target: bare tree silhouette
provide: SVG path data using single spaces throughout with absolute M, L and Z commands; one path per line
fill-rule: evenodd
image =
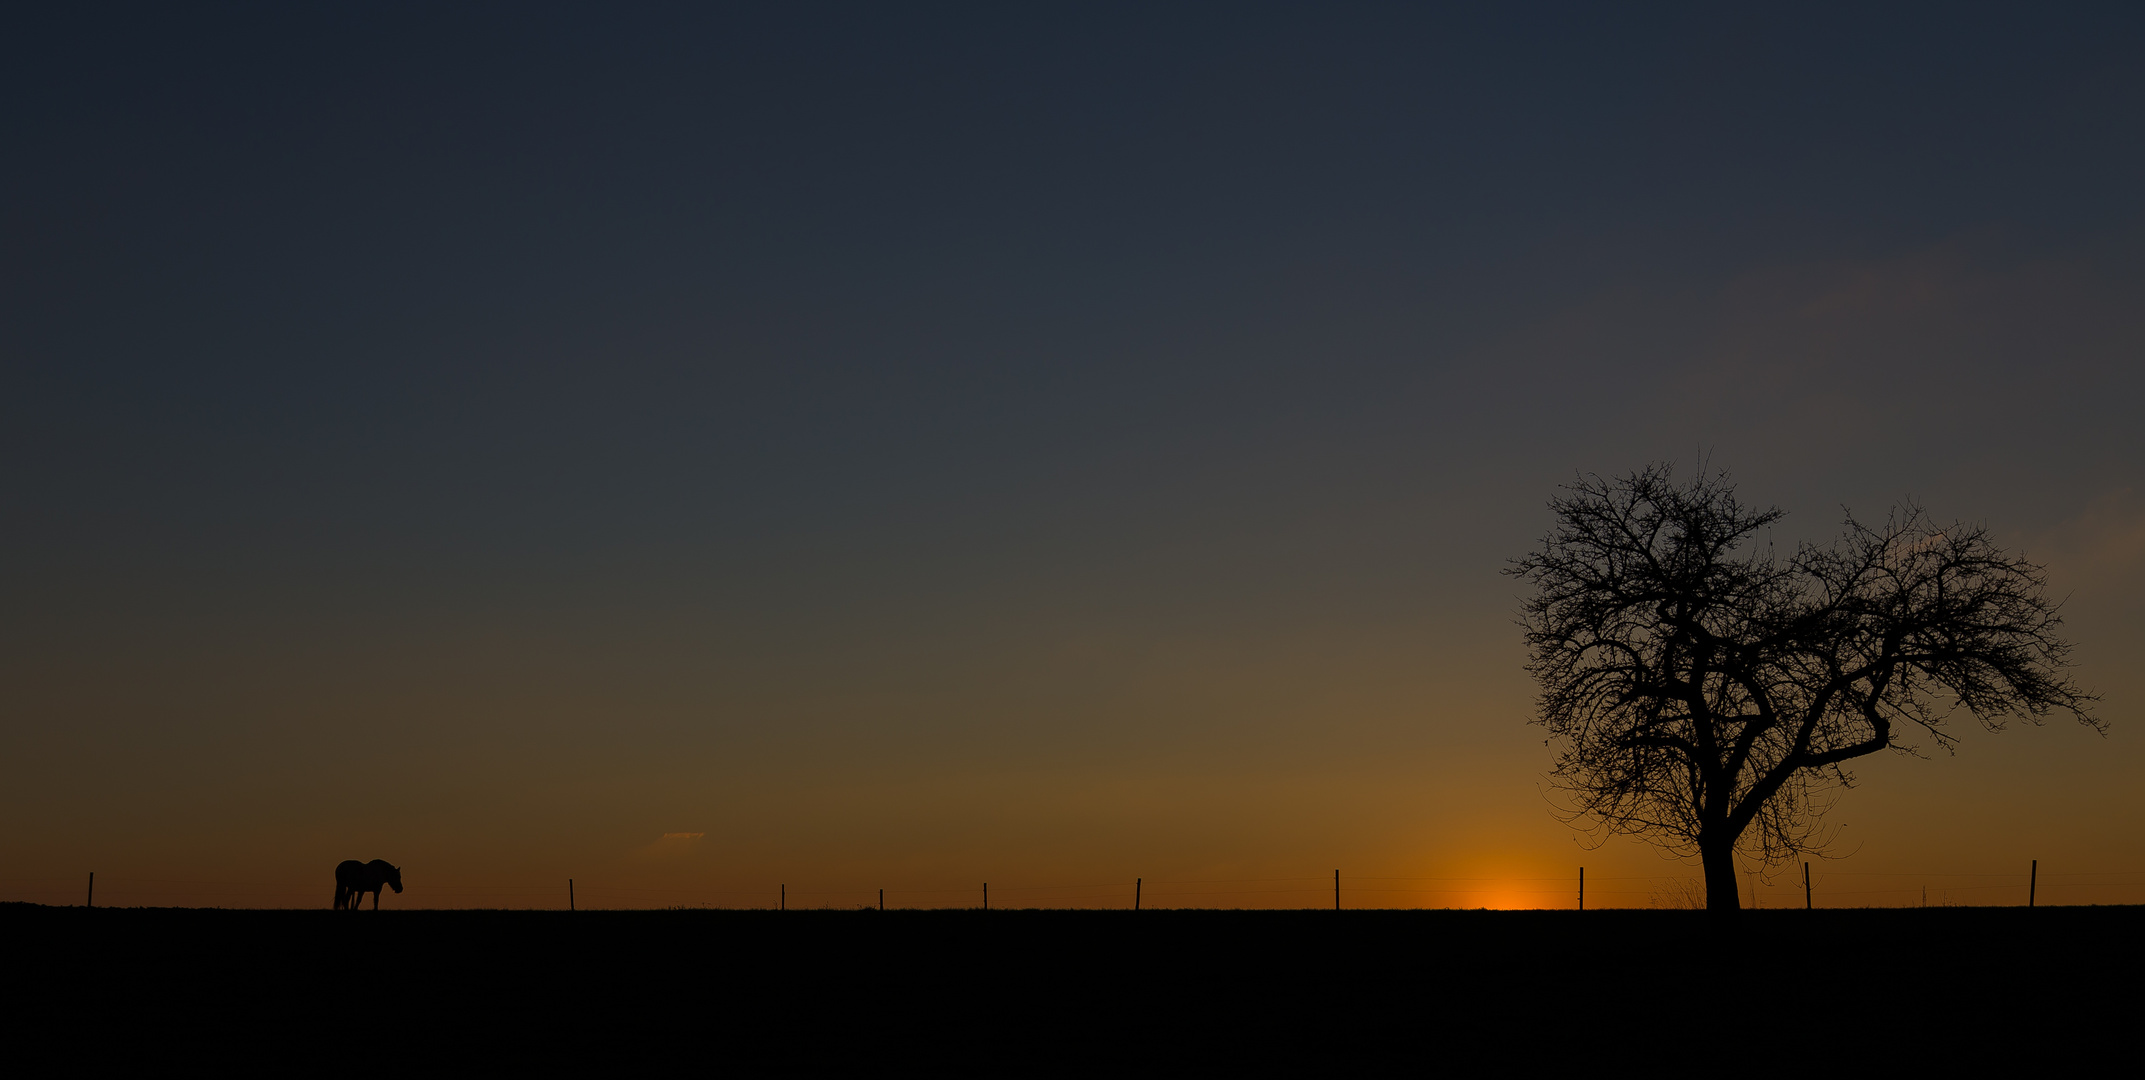
M 1771 864 L 1823 846 L 1818 824 L 1836 790 L 1854 782 L 1844 763 L 1888 748 L 1915 752 L 1901 737 L 1918 730 L 1948 750 L 1957 739 L 1946 718 L 1961 708 L 1990 731 L 2019 716 L 2034 723 L 2059 710 L 2104 733 L 2089 709 L 2094 700 L 2062 673 L 2069 652 L 2040 567 L 2001 550 L 1980 526 L 1935 527 L 1910 503 L 1873 528 L 1848 517 L 1844 534 L 1829 547 L 1806 545 L 1784 558 L 1754 541 L 1783 511 L 1744 506 L 1724 472 L 1679 484 L 1666 464 L 1612 480 L 1585 475 L 1550 502 L 1558 523 L 1539 548 L 1505 571 L 1536 586 L 1521 619 L 1540 692 L 1538 719 L 1559 747 L 1552 775 L 1580 828 L 1639 836 L 1702 864 L 1709 910 L 1738 909 L 1737 852 Z

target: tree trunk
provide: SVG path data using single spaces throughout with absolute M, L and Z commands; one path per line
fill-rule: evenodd
M 1701 859 L 1706 885 L 1708 911 L 1725 913 L 1740 911 L 1738 875 L 1731 844 L 1701 844 Z

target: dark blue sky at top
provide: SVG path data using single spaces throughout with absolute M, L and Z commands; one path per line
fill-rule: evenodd
M 1210 599 L 1301 570 L 1401 565 L 1424 536 L 1485 530 L 1481 515 L 1539 506 L 1570 470 L 1635 467 L 1602 431 L 1665 424 L 1617 360 L 1581 355 L 1491 371 L 1481 349 L 1589 298 L 1633 286 L 1680 296 L 1761 266 L 1890 258 L 1961 243 L 1998 262 L 2060 257 L 2134 280 L 2145 169 L 2145 19 L 2134 6 L 2012 10 L 1316 6 L 583 8 L 365 7 L 95 10 L 11 17 L 0 42 L 0 445 L 9 587 L 20 620 L 220 597 L 263 608 L 326 589 L 330 608 L 450 595 L 477 606 L 588 589 L 660 597 L 685 577 L 715 591 L 826 589 L 895 603 L 1042 575 L 1086 585 L 1212 574 Z M 1495 526 L 1487 572 L 1537 520 Z M 2104 391 L 2079 406 L 2103 428 L 2129 408 Z M 2135 437 L 2095 445 L 2135 475 Z

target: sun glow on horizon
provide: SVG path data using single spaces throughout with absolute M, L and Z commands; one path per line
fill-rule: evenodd
M 1535 898 L 1528 895 L 1525 891 L 1514 888 L 1497 887 L 1474 895 L 1462 906 L 1468 909 L 1480 909 L 1501 911 L 1534 909 L 1542 906 Z

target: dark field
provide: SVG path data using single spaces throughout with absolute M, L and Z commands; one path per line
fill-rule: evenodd
M 219 1071 L 308 1073 L 662 1068 L 706 1072 L 950 1071 L 1004 1074 L 1317 1070 L 1715 1073 L 1742 1076 L 2014 1063 L 2036 1070 L 2105 1067 L 2103 1053 L 2134 1062 L 2145 908 L 1939 909 L 1746 912 L 1722 925 L 1700 912 L 744 911 L 578 912 L 95 910 L 4 904 L 0 916 L 8 962 L 4 1005 L 12 1059 L 93 1072 L 121 1062 L 187 1062 Z

